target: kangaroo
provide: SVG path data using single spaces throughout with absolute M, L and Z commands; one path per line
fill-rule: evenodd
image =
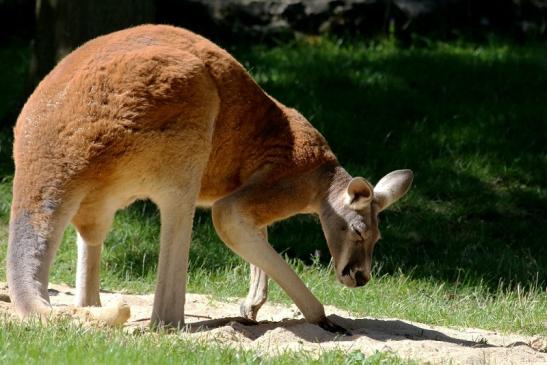
M 24 318 L 34 314 L 46 319 L 52 312 L 47 289 L 50 268 L 63 231 L 70 222 L 77 230 L 78 257 L 76 287 L 76 314 L 78 307 L 100 307 L 99 286 L 99 263 L 102 244 L 112 224 L 115 212 L 138 199 L 150 198 L 158 207 L 161 217 L 159 261 L 151 324 L 179 326 L 183 325 L 188 254 L 195 206 L 211 207 L 215 230 L 226 245 L 251 264 L 251 287 L 241 312 L 252 320 L 266 298 L 268 276 L 276 281 L 296 304 L 306 320 L 330 331 L 344 330 L 327 319 L 323 306 L 282 258 L 268 243 L 266 226 L 299 213 L 318 214 L 332 255 L 338 280 L 349 288 L 363 286 L 370 278 L 373 247 L 379 236 L 377 214 L 405 195 L 414 177 L 410 170 L 397 170 L 383 177 L 375 187 L 362 177 L 353 177 L 341 166 L 322 135 L 297 111 L 285 106 L 264 92 L 237 61 L 224 50 L 204 38 L 184 29 L 162 25 L 144 25 L 102 36 L 88 42 L 64 58 L 41 82 L 25 104 L 14 129 L 14 153 L 15 169 L 7 262 L 7 276 L 11 299 L 18 314 Z M 128 318 L 128 308 L 120 306 L 116 308 L 96 308 L 85 313 L 105 323 L 120 323 Z

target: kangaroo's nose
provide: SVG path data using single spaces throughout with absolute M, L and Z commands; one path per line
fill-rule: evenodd
M 360 287 L 365 285 L 370 279 L 370 275 L 369 274 L 365 274 L 363 271 L 359 270 L 357 271 L 355 271 L 354 276 L 356 287 Z

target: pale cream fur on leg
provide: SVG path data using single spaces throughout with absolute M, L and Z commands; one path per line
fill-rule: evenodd
M 101 306 L 100 295 L 100 284 L 99 280 L 100 268 L 100 259 L 103 243 L 111 227 L 114 217 L 115 211 L 123 204 L 120 199 L 115 196 L 99 199 L 100 194 L 91 194 L 84 199 L 72 221 L 77 229 L 77 244 L 78 252 L 76 276 L 76 293 L 75 304 L 80 307 L 91 306 Z
M 94 245 L 85 242 L 85 241 L 79 233 L 77 235 L 77 245 L 78 253 L 76 275 L 76 293 L 75 304 L 80 307 L 89 306 L 101 306 L 100 295 L 99 275 L 100 271 L 100 257 L 102 248 L 102 244 Z
M 240 307 L 241 316 L 255 321 L 258 312 L 267 299 L 268 291 L 268 277 L 266 273 L 257 266 L 250 264 L 250 285 L 247 297 Z M 266 227 L 262 229 L 263 231 L 264 237 L 267 241 L 267 229 Z

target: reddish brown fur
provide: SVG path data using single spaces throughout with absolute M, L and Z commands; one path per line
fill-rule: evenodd
M 104 36 L 89 42 L 68 56 L 40 84 L 23 109 L 15 128 L 14 158 L 18 169 L 14 201 L 28 209 L 39 211 L 39 206 L 45 198 L 58 199 L 55 194 L 59 189 L 64 195 L 67 184 L 77 185 L 79 180 L 108 184 L 111 177 L 107 171 L 116 170 L 113 161 L 122 164 L 121 157 L 142 151 L 143 146 L 157 146 L 153 133 L 159 133 L 158 140 L 180 119 L 191 113 L 199 114 L 212 113 L 202 101 L 220 96 L 220 105 L 216 120 L 210 157 L 202 182 L 199 200 L 214 201 L 238 188 L 258 170 L 266 165 L 271 166 L 270 175 L 275 181 L 285 175 L 312 169 L 328 161 L 336 161 L 325 140 L 298 112 L 282 105 L 262 91 L 238 62 L 226 52 L 207 40 L 186 30 L 168 26 L 145 25 Z M 165 149 L 159 150 L 149 166 L 155 166 L 165 158 Z M 208 85 L 200 88 L 193 83 L 207 84 L 209 76 L 216 86 Z M 46 180 L 51 191 L 43 195 L 43 187 Z M 34 176 L 19 183 L 19 176 Z
M 375 214 L 404 194 L 410 185 L 411 173 L 403 171 L 388 175 L 389 184 L 381 187 L 381 200 L 373 204 L 373 186 L 360 180 L 354 183 L 358 208 L 348 208 L 342 201 L 352 177 L 340 167 L 323 136 L 295 110 L 286 107 L 265 93 L 234 58 L 213 43 L 191 32 L 170 26 L 144 25 L 94 39 L 68 55 L 40 84 L 24 106 L 15 128 L 14 157 L 16 165 L 8 257 L 8 279 L 16 307 L 23 315 L 47 309 L 47 276 L 59 236 L 70 219 L 78 229 L 79 255 L 87 271 L 80 279 L 88 292 L 80 296 L 80 305 L 99 305 L 97 268 L 100 249 L 116 210 L 139 198 L 149 197 L 159 205 L 162 215 L 162 240 L 153 320 L 177 323 L 182 322 L 185 287 L 176 281 L 185 275 L 194 204 L 212 205 L 215 227 L 222 238 L 233 250 L 277 280 L 295 301 L 308 320 L 322 323 L 329 329 L 333 328 L 325 319 L 323 307 L 267 243 L 264 227 L 273 222 L 303 212 L 320 214 L 331 252 L 344 260 L 339 266 L 352 267 L 344 280 L 349 286 L 364 285 L 354 272 L 369 276 L 372 248 L 378 236 Z M 353 238 L 346 233 L 350 224 L 370 225 L 369 230 L 358 239 L 367 239 L 362 246 L 344 244 Z M 258 293 L 265 293 L 265 274 L 257 270 L 254 281 Z M 255 297 L 250 302 L 262 304 L 265 297 Z

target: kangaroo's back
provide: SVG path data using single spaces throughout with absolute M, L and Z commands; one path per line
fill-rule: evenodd
M 272 148 L 272 142 L 291 148 L 295 126 L 291 126 L 287 121 L 287 109 L 264 93 L 239 63 L 225 51 L 206 39 L 186 30 L 169 26 L 146 25 L 99 37 L 85 44 L 69 55 L 42 81 L 24 107 L 15 128 L 14 156 L 19 171 L 28 170 L 35 176 L 47 175 L 40 179 L 52 181 L 67 176 L 71 180 L 81 175 L 87 179 L 98 170 L 103 176 L 111 163 L 143 147 L 137 135 L 145 131 L 165 131 L 175 127 L 174 119 L 183 128 L 185 116 L 209 113 L 215 108 L 215 126 L 213 131 L 211 157 L 203 178 L 202 201 L 212 201 L 236 189 L 265 161 L 259 161 L 263 148 Z M 42 165 L 33 161 L 41 157 L 53 166 L 45 171 Z M 218 101 L 218 106 L 211 108 L 206 101 Z M 283 154 L 290 156 L 291 152 L 283 148 L 277 159 Z M 262 146 L 265 138 L 269 140 L 270 146 Z M 27 160 L 28 150 L 32 150 L 32 158 Z M 205 88 L 195 85 L 209 83 Z
M 64 174 L 72 179 L 78 174 L 93 173 L 94 169 L 104 169 L 106 165 L 122 156 L 141 149 L 139 138 L 143 133 L 164 131 L 185 127 L 185 121 L 198 114 L 218 112 L 218 106 L 211 108 L 206 101 L 218 104 L 217 89 L 202 59 L 192 51 L 192 44 L 205 40 L 189 32 L 177 28 L 142 26 L 100 37 L 87 43 L 62 60 L 52 72 L 42 81 L 26 103 L 18 119 L 15 130 L 14 156 L 17 167 L 17 174 L 32 174 L 36 180 L 57 180 Z M 42 167 L 44 163 L 51 165 L 49 170 Z

